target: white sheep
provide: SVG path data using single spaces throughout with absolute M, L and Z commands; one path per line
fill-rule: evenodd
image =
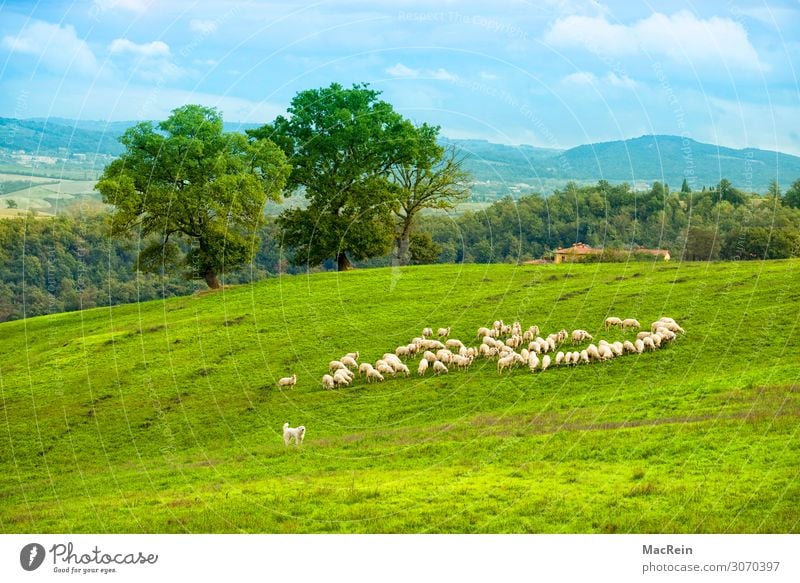
M 630 340 L 625 340 L 623 343 L 623 348 L 626 353 L 636 353 L 637 349 L 634 344 L 629 341 Z
M 645 347 L 643 339 L 641 339 L 637 338 L 634 343 L 635 348 L 637 353 L 641 354 L 644 351 Z
M 599 345 L 598 350 L 599 360 L 608 360 L 614 358 L 614 354 L 609 345 Z
M 580 359 L 580 362 L 584 364 L 589 364 L 590 362 L 590 358 L 588 353 L 585 349 L 579 352 Z
M 294 374 L 290 377 L 286 377 L 279 379 L 278 384 L 279 387 L 289 386 L 293 386 L 296 384 L 297 378 L 296 374 Z
M 555 364 L 556 366 L 561 365 L 565 357 L 565 353 L 562 351 L 560 351 L 556 354 L 555 359 Z
M 493 331 L 489 328 L 485 327 L 482 327 L 477 330 L 476 338 L 480 338 L 485 336 L 489 336 L 491 335 Z
M 418 375 L 423 377 L 428 368 L 429 364 L 428 360 L 424 359 L 421 359 L 418 366 Z
M 580 362 L 581 356 L 579 351 L 573 351 L 572 354 L 571 364 L 576 365 Z
M 600 356 L 598 351 L 598 347 L 594 344 L 592 342 L 586 349 L 588 355 L 591 359 L 596 360 L 600 360 Z
M 624 353 L 624 348 L 622 343 L 618 341 L 616 341 L 610 345 L 610 347 L 615 356 L 622 356 Z
M 410 376 L 410 370 L 405 364 L 401 364 L 399 369 L 395 369 L 396 373 L 401 373 L 406 377 Z
M 353 359 L 357 361 L 359 358 L 360 354 L 357 350 L 356 352 L 347 353 L 345 356 Z
M 535 352 L 530 354 L 529 353 L 528 361 L 528 365 L 531 372 L 534 372 L 539 366 L 540 362 L 537 354 Z
M 627 318 L 622 321 L 621 325 L 623 330 L 630 328 L 638 329 L 642 327 L 636 319 L 632 318 Z
M 577 344 L 587 339 L 592 340 L 593 338 L 587 331 L 578 329 L 573 331 L 571 337 L 573 344 Z
M 516 360 L 513 354 L 508 355 L 502 358 L 498 359 L 497 366 L 498 372 L 502 373 L 506 368 L 511 369 L 514 365 Z
M 331 375 L 327 374 L 322 377 L 322 382 L 323 388 L 328 389 L 334 389 L 335 385 L 335 383 L 334 379 Z
M 445 346 L 448 348 L 457 348 L 459 349 L 464 347 L 464 345 L 461 340 L 455 339 L 449 339 L 445 342 Z
M 411 353 L 408 347 L 409 346 L 400 346 L 396 348 L 395 353 L 398 357 L 409 357 Z
M 434 375 L 438 375 L 442 373 L 447 374 L 448 370 L 446 366 L 442 363 L 436 360 L 433 364 Z
M 397 373 L 394 368 L 388 364 L 384 362 L 379 362 L 375 368 L 379 373 L 383 374 L 387 374 L 393 376 Z
M 441 349 L 436 352 L 436 358 L 445 364 L 449 364 L 452 359 L 453 355 L 451 351 L 445 348 L 446 349 Z
M 379 371 L 375 369 L 371 369 L 367 375 L 367 381 L 370 382 L 376 381 L 377 382 L 382 382 L 386 379 Z
M 426 350 L 423 354 L 423 359 L 427 361 L 432 364 L 433 362 L 437 360 L 435 353 Z
M 365 362 L 360 365 L 358 370 L 359 376 L 363 376 L 367 374 L 370 370 L 374 370 L 372 364 L 368 362 Z
M 352 357 L 348 356 L 344 356 L 339 361 L 346 367 L 350 369 L 354 369 L 358 368 L 358 364 L 356 360 Z
M 541 371 L 544 372 L 549 367 L 551 362 L 551 358 L 549 355 L 545 355 L 542 359 L 541 366 Z
M 653 339 L 651 335 L 648 337 L 643 339 L 644 347 L 646 349 L 653 351 L 657 348 L 656 347 Z
M 622 326 L 622 320 L 617 317 L 607 317 L 604 321 L 604 328 L 607 330 L 613 327 Z
M 571 364 L 572 357 L 572 353 L 571 351 L 567 351 L 564 356 L 562 363 L 565 365 L 567 365 Z
M 646 331 L 642 331 L 638 333 L 636 337 L 637 339 L 642 340 L 650 335 L 651 333 Z
M 335 384 L 338 385 L 349 386 L 351 379 L 343 373 L 343 369 L 339 369 L 334 373 L 333 378 Z
M 289 427 L 289 423 L 287 421 L 283 426 L 283 438 L 285 445 L 287 448 L 293 438 L 294 439 L 295 445 L 298 446 L 303 442 L 306 429 L 304 426 L 298 426 L 297 428 L 293 428 Z
M 427 327 L 422 330 L 422 334 L 423 338 L 428 338 L 432 336 L 433 336 L 433 332 L 432 328 Z
M 451 330 L 450 326 L 446 328 L 438 328 L 437 332 L 437 336 L 440 338 L 447 337 L 450 335 Z
M 334 360 L 329 362 L 329 372 L 333 373 L 337 370 L 341 369 L 345 369 L 346 367 L 342 362 L 337 360 Z

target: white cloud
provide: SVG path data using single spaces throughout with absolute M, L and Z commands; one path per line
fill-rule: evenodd
M 42 21 L 33 21 L 16 36 L 5 36 L 2 41 L 2 45 L 11 51 L 36 56 L 45 68 L 64 73 L 72 71 L 87 75 L 95 74 L 99 68 L 94 54 L 86 42 L 78 38 L 74 27 L 70 25 L 61 26 Z
M 569 85 L 586 86 L 593 86 L 597 84 L 598 80 L 596 76 L 591 72 L 579 71 L 566 76 L 561 81 Z
M 404 77 L 415 78 L 419 76 L 419 70 L 409 68 L 401 63 L 398 63 L 393 66 L 386 69 L 387 73 L 394 77 Z
M 767 70 L 768 64 L 762 63 L 745 30 L 741 24 L 728 18 L 713 16 L 707 19 L 701 19 L 685 9 L 670 16 L 657 12 L 630 25 L 612 24 L 604 17 L 570 16 L 557 20 L 544 35 L 545 42 L 554 46 L 583 48 L 601 55 L 619 56 L 632 55 L 644 51 L 653 56 L 661 56 L 693 66 L 723 66 L 727 68 L 754 70 Z
M 190 29 L 195 32 L 199 33 L 203 35 L 208 35 L 212 34 L 217 31 L 218 25 L 217 21 L 213 20 L 206 20 L 192 19 L 189 23 Z
M 168 57 L 170 54 L 170 49 L 168 45 L 161 41 L 153 41 L 149 43 L 138 44 L 124 38 L 117 38 L 110 44 L 109 49 L 112 54 L 121 54 L 128 53 L 145 57 Z
M 494 81 L 494 80 L 498 79 L 498 76 L 492 73 L 484 71 L 480 71 L 479 74 L 480 79 L 486 81 Z
M 430 78 L 438 80 L 453 81 L 458 80 L 458 76 L 450 72 L 443 68 L 439 68 L 434 70 L 427 70 L 413 69 L 401 63 L 398 63 L 384 70 L 393 77 L 404 78 Z
M 614 72 L 609 72 L 604 78 L 605 82 L 615 87 L 623 88 L 628 89 L 635 89 L 638 84 L 632 79 L 626 75 L 622 74 L 618 74 Z

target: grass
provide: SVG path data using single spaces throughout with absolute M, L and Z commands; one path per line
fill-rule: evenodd
M 0 527 L 3 532 L 363 532 L 792 533 L 800 531 L 800 383 L 799 350 L 800 260 L 738 263 L 648 263 L 544 266 L 458 265 L 367 270 L 288 277 L 184 298 L 41 317 L 0 325 Z M 453 336 L 471 342 L 476 329 L 497 319 L 540 325 L 544 332 L 582 327 L 609 341 L 633 336 L 632 332 L 601 331 L 604 316 L 637 317 L 643 324 L 665 314 L 673 317 L 688 331 L 676 344 L 655 353 L 533 375 L 521 368 L 500 377 L 493 362 L 478 361 L 468 372 L 402 379 L 328 392 L 320 387 L 328 361 L 352 350 L 373 361 L 429 326 L 453 326 Z M 308 427 L 304 446 L 286 449 L 280 438 L 283 421 Z M 277 378 L 298 373 L 297 387 L 278 389 Z

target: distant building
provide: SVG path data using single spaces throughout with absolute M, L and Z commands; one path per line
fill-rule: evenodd
M 604 249 L 591 247 L 581 242 L 579 242 L 568 248 L 560 248 L 555 250 L 554 255 L 554 263 L 559 264 L 565 262 L 571 262 L 582 261 L 586 256 L 593 255 L 599 255 L 603 253 Z M 645 254 L 662 257 L 664 261 L 669 261 L 671 258 L 669 250 L 637 248 L 632 248 L 631 253 L 638 254 Z

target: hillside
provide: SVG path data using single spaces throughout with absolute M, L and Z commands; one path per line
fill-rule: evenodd
M 0 325 L 0 420 L 0 525 L 5 533 L 38 532 L 793 532 L 799 531 L 800 377 L 797 366 L 800 259 L 774 262 L 565 265 L 561 266 L 459 265 L 367 270 L 288 277 L 191 297 L 48 316 Z M 452 326 L 453 336 L 471 343 L 476 329 L 497 319 L 540 325 L 543 332 L 582 327 L 609 341 L 633 336 L 633 332 L 601 331 L 604 316 L 634 316 L 644 323 L 669 314 L 685 327 L 686 335 L 663 350 L 575 368 L 558 367 L 533 375 L 522 368 L 500 377 L 493 361 L 478 361 L 469 370 L 446 375 L 402 378 L 325 392 L 319 384 L 329 360 L 353 350 L 372 361 L 430 326 Z M 305 445 L 285 449 L 280 435 L 283 422 L 307 426 Z M 280 390 L 275 380 L 296 371 L 298 386 Z

